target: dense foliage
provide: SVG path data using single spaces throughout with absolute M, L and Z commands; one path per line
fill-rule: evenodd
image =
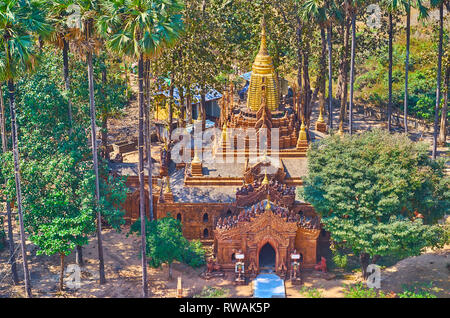
M 443 242 L 444 234 L 440 226 L 431 224 L 449 212 L 450 206 L 449 177 L 444 175 L 442 162 L 432 161 L 428 156 L 427 145 L 412 142 L 404 135 L 392 135 L 378 130 L 344 138 L 334 136 L 314 144 L 308 152 L 308 175 L 305 179 L 302 194 L 306 201 L 311 203 L 315 209 L 321 216 L 325 229 L 331 232 L 332 239 L 349 247 L 366 262 L 368 256 L 375 257 L 392 254 L 407 256 L 419 254 L 425 246 L 438 246 Z M 414 211 L 423 214 L 423 219 L 415 217 Z
M 17 101 L 21 160 L 23 203 L 25 209 L 24 220 L 25 228 L 30 234 L 30 240 L 39 247 L 37 254 L 60 254 L 69 255 L 77 245 L 81 246 L 87 244 L 89 235 L 95 232 L 94 190 L 94 178 L 90 156 L 90 150 L 85 128 L 87 123 L 85 73 L 79 68 L 73 71 L 72 91 L 70 95 L 74 104 L 74 120 L 71 127 L 67 113 L 67 94 L 61 86 L 61 66 L 57 57 L 52 49 L 48 49 L 41 57 L 41 66 L 35 73 L 23 77 L 18 83 Z M 125 199 L 126 191 L 124 180 L 112 177 L 108 172 L 107 166 L 103 164 L 102 194 L 99 207 L 103 212 L 104 220 L 117 229 L 123 222 L 123 212 L 118 208 Z M 2 156 L 2 167 L 1 172 L 6 186 L 3 192 L 7 199 L 14 202 L 15 194 L 12 155 L 9 151 Z M 119 109 L 125 105 L 122 95 L 123 90 L 119 89 L 116 81 L 105 83 L 104 89 L 108 91 L 108 103 L 110 107 Z
M 149 265 L 153 267 L 159 267 L 165 263 L 169 265 L 169 278 L 171 275 L 171 264 L 175 261 L 182 262 L 192 267 L 198 267 L 205 264 L 205 252 L 200 241 L 188 241 L 183 235 L 181 222 L 169 216 L 146 223 L 146 247 Z M 140 233 L 140 221 L 137 221 L 131 226 L 130 233 Z
M 413 35 L 411 42 L 411 49 L 409 83 L 409 106 L 408 110 L 409 114 L 420 119 L 431 121 L 434 115 L 434 107 L 436 100 L 436 61 L 437 30 L 419 24 L 413 28 L 413 34 L 421 34 L 420 38 Z M 361 67 L 355 83 L 355 88 L 360 102 L 385 111 L 387 106 L 388 96 L 388 50 L 386 42 L 382 42 L 369 37 L 366 41 L 380 44 L 378 54 L 368 54 L 359 60 Z M 401 113 L 403 105 L 404 93 L 403 88 L 405 84 L 404 74 L 405 44 L 402 39 L 404 30 L 398 29 L 398 40 L 394 43 L 393 50 L 393 106 L 396 111 Z M 444 56 L 443 63 L 444 67 L 448 67 L 448 49 L 449 43 L 448 30 L 444 30 Z M 363 38 L 364 34 L 359 34 Z

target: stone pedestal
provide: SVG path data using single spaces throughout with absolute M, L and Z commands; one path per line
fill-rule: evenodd
M 326 133 L 327 129 L 327 126 L 325 122 L 316 122 L 316 130 L 323 133 Z
M 203 176 L 202 169 L 202 163 L 200 162 L 192 162 L 191 167 L 191 172 L 192 176 Z

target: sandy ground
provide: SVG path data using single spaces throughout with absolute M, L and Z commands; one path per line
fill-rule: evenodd
M 81 283 L 78 289 L 67 288 L 61 293 L 57 291 L 57 286 L 59 270 L 59 257 L 36 256 L 36 248 L 28 241 L 29 266 L 34 297 L 141 297 L 141 274 L 139 246 L 139 238 L 134 235 L 126 236 L 129 228 L 125 226 L 121 234 L 109 229 L 104 230 L 104 247 L 105 267 L 107 282 L 103 285 L 99 285 L 96 278 L 98 267 L 96 237 L 91 238 L 89 245 L 83 248 L 86 265 L 81 270 Z M 441 250 L 428 252 L 420 256 L 405 259 L 393 266 L 382 271 L 382 290 L 400 292 L 403 284 L 420 284 L 432 282 L 438 296 L 450 298 L 449 261 L 450 245 Z M 233 277 L 231 273 L 222 278 L 213 278 L 207 281 L 199 276 L 206 267 L 195 269 L 176 262 L 173 266 L 173 280 L 168 280 L 168 269 L 166 265 L 159 269 L 148 268 L 150 297 L 176 297 L 177 277 L 182 276 L 183 297 L 191 297 L 200 293 L 205 286 L 211 286 L 227 290 L 229 297 L 252 297 L 252 288 L 251 284 L 244 286 L 233 286 L 232 281 Z M 314 271 L 304 272 L 304 286 L 317 289 L 321 292 L 323 297 L 343 297 L 343 285 L 359 281 L 359 274 L 340 275 L 340 279 L 327 279 L 326 275 Z M 0 253 L 0 297 L 24 297 L 23 285 L 13 286 L 9 273 L 9 267 L 7 263 L 9 254 L 7 248 Z M 305 297 L 300 291 L 301 286 L 293 286 L 287 281 L 285 285 L 287 297 Z M 75 263 L 73 254 L 66 257 L 66 266 Z M 70 272 L 64 276 L 66 285 L 70 284 Z M 21 258 L 19 258 L 18 267 L 22 278 Z

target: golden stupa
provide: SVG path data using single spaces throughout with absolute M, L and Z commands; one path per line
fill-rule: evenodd
M 253 111 L 258 111 L 261 105 L 262 92 L 263 86 L 266 92 L 266 97 L 267 107 L 272 111 L 276 110 L 279 105 L 279 96 L 277 80 L 271 56 L 268 54 L 266 40 L 265 27 L 264 20 L 262 21 L 261 40 L 260 49 L 252 66 L 252 71 L 248 93 L 247 102 L 247 107 Z

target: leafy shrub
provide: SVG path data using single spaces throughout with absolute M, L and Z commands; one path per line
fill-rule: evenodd
M 333 261 L 335 265 L 339 268 L 345 269 L 347 267 L 348 261 L 348 256 L 346 255 L 341 255 L 337 253 L 333 256 Z
M 153 267 L 159 267 L 164 263 L 170 264 L 174 261 L 179 261 L 195 268 L 205 264 L 205 251 L 200 241 L 196 240 L 192 241 L 187 240 L 183 235 L 181 222 L 171 217 L 169 212 L 167 217 L 151 221 L 147 220 L 146 225 L 147 246 L 146 246 L 149 265 Z M 130 228 L 129 234 L 134 233 L 140 234 L 140 220 L 137 220 Z
M 398 294 L 399 299 L 400 298 L 436 298 L 435 294 L 431 293 L 432 288 L 432 282 L 428 283 L 430 284 L 424 285 L 404 285 L 403 288 L 403 292 Z
M 198 294 L 193 296 L 193 298 L 225 298 L 229 296 L 229 290 L 227 289 L 222 288 L 218 287 L 205 286 L 202 291 Z
M 303 286 L 300 290 L 300 293 L 308 298 L 321 298 L 323 297 L 322 292 L 315 288 Z
M 205 260 L 205 251 L 202 244 L 199 240 L 192 240 L 188 245 L 182 258 L 184 263 L 194 268 L 196 268 L 205 265 L 206 261 Z
M 381 291 L 376 291 L 375 289 L 366 287 L 363 283 L 359 283 L 355 285 L 344 285 L 344 289 L 343 293 L 345 298 L 385 298 L 388 296 L 385 294 Z

